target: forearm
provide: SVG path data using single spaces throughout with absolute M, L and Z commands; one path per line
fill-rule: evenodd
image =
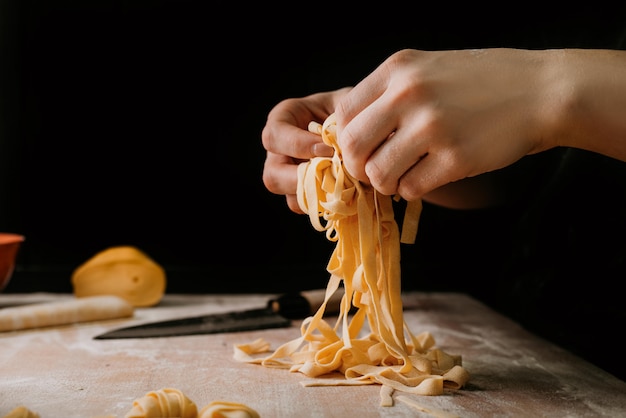
M 626 162 L 626 51 L 592 50 L 563 50 L 555 59 L 559 60 L 559 64 L 552 67 L 561 71 L 561 75 L 553 74 L 554 78 L 559 76 L 558 91 L 553 97 L 554 114 L 559 116 L 554 125 L 553 145 L 579 148 L 609 156 Z

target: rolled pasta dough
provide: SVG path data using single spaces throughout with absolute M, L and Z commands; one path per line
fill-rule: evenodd
M 164 388 L 159 390 L 149 392 L 141 398 L 136 399 L 133 403 L 132 409 L 125 415 L 125 418 L 197 418 L 198 411 L 196 404 L 181 391 L 174 388 Z
M 222 401 L 214 401 L 202 408 L 198 415 L 198 418 L 260 418 L 260 415 L 253 409 L 246 405 L 241 403 Z
M 30 410 L 24 406 L 19 406 L 10 411 L 6 416 L 5 414 L 4 418 L 40 418 L 40 415 Z

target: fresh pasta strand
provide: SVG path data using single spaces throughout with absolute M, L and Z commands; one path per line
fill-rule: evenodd
M 164 388 L 159 390 L 148 392 L 143 397 L 136 399 L 133 403 L 132 408 L 125 416 L 125 418 L 159 418 L 163 417 L 196 418 L 198 410 L 196 404 L 184 394 L 181 390 L 174 388 Z
M 5 414 L 4 418 L 40 418 L 39 414 L 35 412 L 30 410 L 24 406 L 19 406 L 11 410 L 6 416 Z
M 327 287 L 326 302 L 342 284 L 345 291 L 337 321 L 332 325 L 323 318 L 325 305 L 301 323 L 301 337 L 285 343 L 265 357 L 254 356 L 269 350 L 269 345 L 263 341 L 235 347 L 235 359 L 270 367 L 285 368 L 313 378 L 338 372 L 345 376 L 345 384 L 380 384 L 389 387 L 381 404 L 390 405 L 391 392 L 399 391 L 421 395 L 441 395 L 444 388 L 459 389 L 469 380 L 469 373 L 461 366 L 461 356 L 452 356 L 434 348 L 435 341 L 428 331 L 415 336 L 405 324 L 401 297 L 400 244 L 414 242 L 421 209 L 421 201 L 408 202 L 401 236 L 394 215 L 392 199 L 361 183 L 344 170 L 340 150 L 336 142 L 336 123 L 334 113 L 321 124 L 313 122 L 308 125 L 310 131 L 321 135 L 324 142 L 334 148 L 333 157 L 317 157 L 299 165 L 297 197 L 299 206 L 308 216 L 312 226 L 337 244 L 326 267 L 330 275 Z M 309 382 L 306 386 L 343 384 L 335 380 L 319 379 L 319 385 Z M 352 307 L 356 308 L 355 314 L 348 316 Z M 364 336 L 366 323 L 370 332 Z
M 143 397 L 136 399 L 133 403 L 132 409 L 125 415 L 125 418 L 260 418 L 259 413 L 248 405 L 242 403 L 229 401 L 219 400 L 212 401 L 199 410 L 196 404 L 186 395 L 181 390 L 174 388 L 164 388 L 159 390 L 148 392 Z
M 200 410 L 197 418 L 260 418 L 259 413 L 255 410 L 244 404 L 235 402 L 221 401 L 213 401 Z

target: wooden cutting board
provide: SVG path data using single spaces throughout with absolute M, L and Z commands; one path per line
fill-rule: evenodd
M 132 318 L 39 329 L 0 333 L 0 418 L 21 404 L 45 417 L 83 418 L 122 417 L 130 410 L 133 401 L 149 392 L 167 387 L 180 389 L 200 407 L 217 400 L 246 403 L 265 417 L 382 417 L 433 416 L 398 401 L 394 407 L 379 407 L 379 386 L 349 387 L 304 387 L 299 384 L 307 378 L 301 374 L 234 362 L 233 346 L 263 337 L 274 347 L 299 336 L 299 320 L 291 328 L 226 334 L 132 340 L 93 340 L 94 336 L 114 328 L 155 320 L 263 306 L 271 295 L 167 295 L 158 307 L 137 309 Z M 579 417 L 623 415 L 626 410 L 626 383 L 554 345 L 529 333 L 514 322 L 498 314 L 466 295 L 453 293 L 408 293 L 404 296 L 405 318 L 412 332 L 430 331 L 440 347 L 450 354 L 460 354 L 472 377 L 466 388 L 434 397 L 409 396 L 425 409 L 442 410 L 459 417 L 512 416 L 557 416 Z M 72 297 L 66 294 L 0 294 L 0 307 L 26 302 L 56 300 Z

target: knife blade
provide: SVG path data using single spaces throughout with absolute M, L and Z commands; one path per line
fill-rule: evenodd
M 324 301 L 325 290 L 312 290 L 290 294 L 286 294 L 270 299 L 265 307 L 173 319 L 146 323 L 117 329 L 95 336 L 94 339 L 102 340 L 109 339 L 169 337 L 208 334 L 238 332 L 287 327 L 291 325 L 292 319 L 303 318 L 316 312 Z M 325 313 L 338 312 L 343 292 L 338 290 L 327 303 Z
M 291 320 L 278 314 L 269 308 L 260 308 L 243 311 L 220 313 L 147 323 L 118 329 L 93 337 L 97 339 L 145 338 L 158 337 L 166 337 L 207 334 L 223 333 L 286 327 L 291 325 Z

